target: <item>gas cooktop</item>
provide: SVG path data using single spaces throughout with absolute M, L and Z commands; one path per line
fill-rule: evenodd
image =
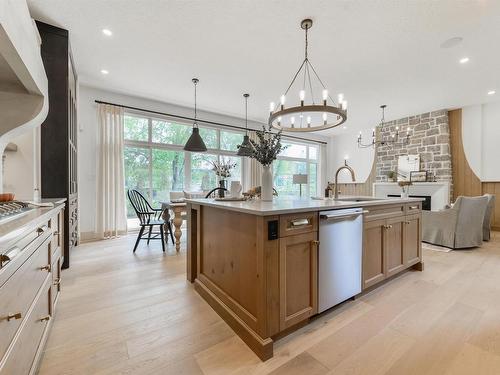
M 18 201 L 11 201 L 7 202 L 0 202 L 0 225 L 6 222 L 17 218 L 29 212 L 35 208 L 31 207 L 26 203 Z

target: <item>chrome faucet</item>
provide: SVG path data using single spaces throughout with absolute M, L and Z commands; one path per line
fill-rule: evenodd
M 349 171 L 350 171 L 352 177 L 352 181 L 355 182 L 355 173 L 353 169 L 347 164 L 347 160 L 344 160 L 344 165 L 338 168 L 335 175 L 335 179 L 334 184 L 335 182 L 334 189 L 334 199 L 338 199 L 339 192 L 338 185 L 338 176 L 340 171 L 344 169 L 346 169 Z

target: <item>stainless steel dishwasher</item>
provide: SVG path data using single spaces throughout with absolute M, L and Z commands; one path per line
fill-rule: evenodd
M 325 211 L 320 212 L 319 234 L 318 275 L 318 312 L 322 312 L 352 297 L 361 292 L 362 275 L 363 213 L 363 208 L 354 208 Z

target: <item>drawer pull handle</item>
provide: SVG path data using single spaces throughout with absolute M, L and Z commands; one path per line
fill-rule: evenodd
M 59 236 L 62 234 L 58 231 L 54 231 L 53 234 L 55 236 Z
M 410 206 L 410 208 L 409 206 L 410 210 L 414 210 L 419 208 L 419 206 Z
M 51 270 L 51 266 L 50 264 L 45 266 L 40 267 L 41 272 L 42 271 L 46 271 L 50 272 Z
M 41 322 L 48 321 L 50 320 L 50 315 L 48 315 L 44 317 L 38 320 Z
M 44 232 L 49 228 L 45 225 L 42 226 L 37 228 L 37 231 L 39 235 L 44 233 Z
M 54 281 L 53 285 L 58 286 L 61 284 L 61 280 L 60 278 L 56 278 Z
M 22 318 L 22 314 L 21 312 L 17 312 L 19 313 L 11 314 L 7 315 L 6 317 L 0 318 L 0 321 L 5 320 L 9 321 L 13 320 L 17 320 Z
M 320 241 L 316 240 L 314 240 L 310 242 L 313 243 L 311 244 L 318 246 L 320 243 Z
M 394 226 L 390 225 L 384 225 L 384 228 L 386 229 L 390 229 Z
M 409 225 L 410 223 L 410 221 L 407 221 L 404 223 Z
M 297 220 L 293 220 L 290 222 L 292 227 L 307 225 L 309 225 L 309 219 L 295 219 Z

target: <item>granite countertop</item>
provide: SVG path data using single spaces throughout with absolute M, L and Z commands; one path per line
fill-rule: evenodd
M 423 201 L 423 198 L 381 198 L 354 196 L 343 196 L 338 200 L 331 199 L 293 198 L 276 198 L 271 202 L 264 202 L 259 199 L 246 201 L 217 201 L 213 199 L 186 199 L 186 203 L 196 204 L 214 207 L 233 211 L 265 216 L 298 212 L 317 211 L 348 208 L 365 207 L 387 204 L 395 204 L 417 202 Z M 361 201 L 354 201 L 357 199 L 361 199 Z

